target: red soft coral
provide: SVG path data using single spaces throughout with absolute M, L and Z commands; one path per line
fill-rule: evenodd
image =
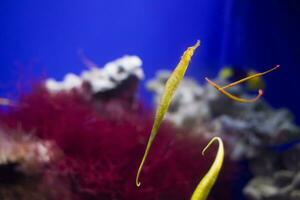
M 139 189 L 135 185 L 136 172 L 146 144 L 153 121 L 152 113 L 136 102 L 115 98 L 103 101 L 99 100 L 86 100 L 75 91 L 67 93 L 49 94 L 44 88 L 37 88 L 30 94 L 23 97 L 20 101 L 20 106 L 6 114 L 1 114 L 1 121 L 13 128 L 21 124 L 26 131 L 34 130 L 36 135 L 41 138 L 55 141 L 65 154 L 64 159 L 57 163 L 55 169 L 59 171 L 70 184 L 70 189 L 73 195 L 72 199 L 84 200 L 93 199 L 143 200 L 170 199 L 176 200 L 189 199 L 194 189 L 209 167 L 214 157 L 215 151 L 211 150 L 207 156 L 202 157 L 200 152 L 207 142 L 200 135 L 196 136 L 188 133 L 180 134 L 181 130 L 177 130 L 168 123 L 163 123 L 141 176 L 142 185 Z M 226 161 L 216 186 L 211 193 L 209 199 L 230 199 L 232 180 L 230 172 L 232 165 Z

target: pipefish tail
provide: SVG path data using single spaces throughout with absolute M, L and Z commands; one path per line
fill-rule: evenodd
M 205 151 L 210 147 L 213 142 L 217 141 L 219 145 L 217 153 L 214 161 L 212 165 L 209 170 L 197 186 L 195 190 L 192 195 L 191 200 L 206 200 L 212 188 L 215 183 L 221 169 L 223 163 L 224 157 L 224 146 L 221 138 L 217 137 L 215 137 L 211 139 L 211 140 L 203 150 L 201 155 L 204 155 Z
M 146 159 L 148 155 L 153 142 L 156 136 L 164 116 L 168 109 L 175 91 L 181 81 L 182 80 L 190 61 L 192 56 L 193 56 L 194 52 L 200 45 L 200 41 L 198 40 L 194 46 L 188 47 L 186 51 L 183 54 L 178 64 L 168 79 L 165 85 L 164 91 L 162 95 L 156 111 L 155 117 L 150 136 L 141 162 L 137 172 L 136 179 L 136 184 L 139 188 L 140 184 L 139 178 Z

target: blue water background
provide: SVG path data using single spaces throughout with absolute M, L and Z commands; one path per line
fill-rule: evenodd
M 274 107 L 289 107 L 296 115 L 300 123 L 300 96 L 298 86 L 300 67 L 300 39 L 298 30 L 300 26 L 300 4 L 295 0 L 265 0 L 189 0 L 154 0 L 150 1 L 134 0 L 119 1 L 87 0 L 54 0 L 50 1 L 32 0 L 1 0 L 0 8 L 0 95 L 12 97 L 16 92 L 16 88 L 42 76 L 60 79 L 68 72 L 78 73 L 85 68 L 79 59 L 78 51 L 82 50 L 100 66 L 109 61 L 125 54 L 137 54 L 143 59 L 146 79 L 152 78 L 158 69 L 172 69 L 176 64 L 181 54 L 186 47 L 195 43 L 196 39 L 201 39 L 202 43 L 201 47 L 197 52 L 186 75 L 196 78 L 199 82 L 203 82 L 204 76 L 214 77 L 222 66 L 226 64 L 232 64 L 252 67 L 259 71 L 268 69 L 276 64 L 282 64 L 280 70 L 266 76 L 267 86 L 265 97 Z M 150 103 L 152 96 L 142 88 L 141 93 L 143 98 Z

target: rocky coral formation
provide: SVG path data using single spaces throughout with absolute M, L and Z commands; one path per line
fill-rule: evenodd
M 293 122 L 293 115 L 286 109 L 274 109 L 270 106 L 263 99 L 255 103 L 246 104 L 235 102 L 227 98 L 214 88 L 208 84 L 200 85 L 192 79 L 186 78 L 182 82 L 175 94 L 174 98 L 169 111 L 166 117 L 175 124 L 179 126 L 192 129 L 196 132 L 205 132 L 224 135 L 224 139 L 231 144 L 232 149 L 231 154 L 232 159 L 253 158 L 260 154 L 267 146 L 279 145 L 300 137 L 300 129 Z M 154 92 L 156 104 L 162 93 L 163 87 L 170 73 L 166 71 L 157 72 L 156 78 L 148 82 L 147 86 L 150 91 Z M 230 88 L 230 92 L 240 96 L 247 97 L 248 95 L 242 87 L 238 87 Z M 227 85 L 226 80 L 214 80 L 221 85 Z
M 300 199 L 300 146 L 296 145 L 285 151 L 279 155 L 270 157 L 264 156 L 264 161 L 260 163 L 260 170 L 253 170 L 256 172 L 256 176 L 252 179 L 244 189 L 244 193 L 248 200 L 254 200 L 295 200 Z M 261 167 L 263 165 L 268 167 Z
M 42 140 L 34 137 L 32 133 L 26 133 L 19 128 L 10 130 L 3 127 L 0 131 L 0 199 L 9 200 L 15 199 L 32 200 L 48 200 L 60 198 L 66 199 L 70 196 L 66 190 L 62 188 L 66 187 L 60 179 L 58 174 L 52 171 L 50 166 L 62 156 L 61 152 L 54 143 L 48 140 Z M 56 192 L 49 191 L 49 187 L 53 188 Z
M 118 87 L 123 84 L 123 82 L 131 77 L 135 77 L 139 80 L 143 79 L 144 75 L 141 67 L 142 63 L 141 59 L 137 56 L 132 56 L 126 55 L 122 57 L 113 61 L 106 63 L 101 69 L 96 66 L 90 66 L 90 70 L 84 70 L 79 76 L 75 74 L 71 73 L 66 74 L 63 81 L 57 81 L 51 78 L 47 79 L 45 83 L 46 88 L 51 92 L 54 93 L 61 91 L 69 91 L 73 89 L 80 89 L 83 84 L 87 84 L 91 90 L 92 93 L 94 94 L 114 89 Z
M 61 197 L 56 198 L 46 193 L 39 199 L 72 199 L 76 200 L 117 199 L 143 200 L 162 199 L 186 199 L 190 198 L 194 189 L 209 167 L 215 155 L 212 148 L 204 158 L 199 150 L 209 142 L 201 135 L 191 134 L 189 130 L 184 130 L 186 137 L 181 137 L 183 129 L 177 129 L 168 122 L 164 122 L 161 127 L 159 141 L 151 151 L 151 155 L 145 166 L 144 172 L 141 176 L 143 186 L 137 190 L 135 183 L 136 174 L 153 122 L 153 113 L 142 105 L 136 97 L 136 82 L 142 77 L 138 67 L 140 63 L 132 62 L 125 68 L 129 75 L 116 75 L 124 64 L 120 60 L 105 66 L 105 73 L 113 75 L 118 84 L 113 88 L 101 83 L 93 85 L 92 80 L 107 81 L 102 75 L 91 71 L 82 74 L 79 79 L 69 76 L 65 79 L 76 79 L 80 81 L 73 85 L 71 81 L 60 83 L 53 88 L 49 87 L 49 80 L 45 85 L 34 87 L 32 91 L 20 99 L 19 104 L 12 108 L 6 113 L 0 112 L 0 121 L 12 129 L 16 129 L 20 123 L 25 131 L 34 130 L 34 136 L 43 141 L 54 141 L 65 156 L 49 170 L 44 170 L 45 174 L 57 174 L 49 177 L 59 177 L 64 186 L 59 189 L 64 189 L 66 198 Z M 231 199 L 231 192 L 234 181 L 233 170 L 236 166 L 226 158 L 220 177 L 209 199 Z M 14 189 L 21 188 L 19 192 L 13 189 L 11 194 L 20 194 L 28 189 L 31 195 L 31 189 L 13 184 Z M 55 180 L 49 179 L 48 191 L 59 191 L 56 187 Z M 87 91 L 83 79 L 90 80 Z M 38 187 L 35 183 L 27 182 L 30 187 Z M 7 188 L 0 185 L 0 194 Z M 17 200 L 19 197 L 12 197 L 7 199 Z
M 83 98 L 80 93 L 74 92 L 51 94 L 42 89 L 25 96 L 20 102 L 29 106 L 21 107 L 7 114 L 0 113 L 0 120 L 13 129 L 21 123 L 25 130 L 35 129 L 34 135 L 44 140 L 53 140 L 64 153 L 64 158 L 54 168 L 54 172 L 62 176 L 61 181 L 68 184 L 66 193 L 71 192 L 71 199 L 79 200 L 114 199 L 146 200 L 159 199 L 188 199 L 198 183 L 209 167 L 215 155 L 213 149 L 203 158 L 200 149 L 205 146 L 207 142 L 203 137 L 187 134 L 185 138 L 181 138 L 180 130 L 176 129 L 166 122 L 161 126 L 159 142 L 151 152 L 151 156 L 141 177 L 143 184 L 139 190 L 135 185 L 135 179 L 137 168 L 146 144 L 153 121 L 152 113 L 137 102 L 133 103 L 119 99 L 112 99 L 105 101 L 90 102 Z M 234 167 L 227 159 L 214 191 L 209 199 L 230 199 L 232 183 L 231 174 Z M 53 187 L 49 186 L 49 190 L 54 191 Z M 14 200 L 19 198 L 10 198 Z
M 47 164 L 52 162 L 58 158 L 60 154 L 58 150 L 52 142 L 48 141 L 41 140 L 37 138 L 33 137 L 32 133 L 25 133 L 20 130 L 16 130 L 4 131 L 3 128 L 0 132 L 0 153 L 1 151 L 0 158 L 0 166 L 15 165 L 18 171 L 26 175 L 30 175 L 35 173 L 39 173 L 43 168 Z M 10 133 L 4 133 L 8 131 Z
M 245 187 L 244 192 L 247 198 L 253 200 L 275 200 L 273 199 L 280 200 L 296 200 L 300 199 L 300 173 L 293 173 L 290 171 L 286 171 L 282 170 L 274 173 L 272 177 L 266 176 L 256 177 L 250 181 L 250 183 Z

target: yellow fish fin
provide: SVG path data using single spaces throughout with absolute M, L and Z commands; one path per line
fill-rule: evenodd
M 233 76 L 233 71 L 231 67 L 225 67 L 221 69 L 218 75 L 219 78 L 222 79 L 227 79 Z

